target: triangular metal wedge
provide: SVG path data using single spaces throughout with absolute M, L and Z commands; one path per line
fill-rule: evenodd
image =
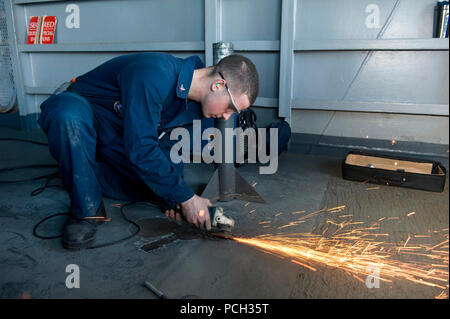
M 219 187 L 219 183 L 218 170 L 216 169 L 210 179 L 201 196 L 205 198 L 207 198 L 212 202 L 218 201 L 220 192 Z
M 250 201 L 255 202 L 266 203 L 264 199 L 257 193 L 253 186 L 252 186 L 241 176 L 237 170 L 233 170 L 235 171 L 236 181 L 236 191 L 235 198 L 237 199 Z
M 219 170 L 217 169 L 213 174 L 210 180 L 204 190 L 201 196 L 209 199 L 213 202 L 219 201 L 226 201 L 234 199 L 250 201 L 255 202 L 265 203 L 265 201 L 255 190 L 239 173 L 234 167 L 231 172 L 235 174 L 235 189 L 226 193 L 223 191 L 221 195 L 219 176 Z

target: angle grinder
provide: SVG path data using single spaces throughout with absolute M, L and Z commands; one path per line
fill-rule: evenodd
M 236 222 L 231 218 L 225 215 L 223 207 L 217 206 L 213 206 L 208 208 L 212 229 L 207 233 L 212 236 L 227 239 L 233 238 L 231 232 Z M 187 222 L 180 208 L 175 208 L 175 212 L 180 214 L 184 222 Z
M 222 238 L 226 239 L 230 239 L 233 237 L 231 232 L 236 222 L 231 218 L 225 215 L 223 208 L 219 206 L 209 207 L 209 210 L 211 225 L 213 227 L 210 232 L 211 235 Z

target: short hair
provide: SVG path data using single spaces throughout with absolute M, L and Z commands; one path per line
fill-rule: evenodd
M 259 78 L 257 70 L 252 61 L 246 57 L 238 54 L 233 54 L 223 58 L 219 63 L 213 66 L 210 76 L 214 76 L 221 72 L 226 80 L 231 91 L 241 94 L 246 94 L 248 97 L 251 105 L 255 102 L 259 89 Z

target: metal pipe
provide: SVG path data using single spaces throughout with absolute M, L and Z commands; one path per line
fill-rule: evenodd
M 201 196 L 208 198 L 212 201 L 229 201 L 235 199 L 266 203 L 258 193 L 254 189 L 238 172 L 234 166 L 234 142 L 230 143 L 226 143 L 226 133 L 227 129 L 234 130 L 235 117 L 231 116 L 228 120 L 221 118 L 214 121 L 214 127 L 221 132 L 222 144 L 222 152 L 221 163 L 217 163 L 217 168 L 211 178 L 204 190 Z M 234 52 L 232 43 L 219 42 L 213 44 L 213 52 L 214 64 L 217 64 L 220 60 Z M 227 157 L 232 159 L 230 164 L 226 162 Z M 232 156 L 225 156 L 227 154 Z
M 148 288 L 151 291 L 160 299 L 168 299 L 166 295 L 155 287 L 148 281 L 144 281 L 144 286 Z
M 226 128 L 234 129 L 234 115 L 227 120 L 223 119 L 224 118 L 215 119 L 215 127 L 221 132 L 222 140 L 222 161 L 218 164 L 219 190 L 219 201 L 229 201 L 233 199 L 233 196 L 236 192 L 236 181 L 234 167 L 234 163 L 225 163 L 225 154 L 229 153 L 234 154 L 233 143 L 226 148 L 225 140 L 226 132 Z M 213 44 L 213 61 L 215 66 L 223 58 L 234 53 L 233 43 L 229 42 L 219 42 Z
M 218 43 L 213 43 L 213 64 L 216 65 L 219 61 L 225 57 L 234 53 L 234 50 L 233 43 L 229 42 L 216 42 Z

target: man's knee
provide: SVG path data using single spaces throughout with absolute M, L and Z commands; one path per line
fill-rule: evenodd
M 93 121 L 93 112 L 88 102 L 84 98 L 69 92 L 65 92 L 57 95 L 53 95 L 41 104 L 41 114 L 38 121 L 42 128 L 46 131 L 52 126 L 55 125 L 61 128 L 70 127 L 74 124 L 81 125 L 86 124 L 90 125 Z

